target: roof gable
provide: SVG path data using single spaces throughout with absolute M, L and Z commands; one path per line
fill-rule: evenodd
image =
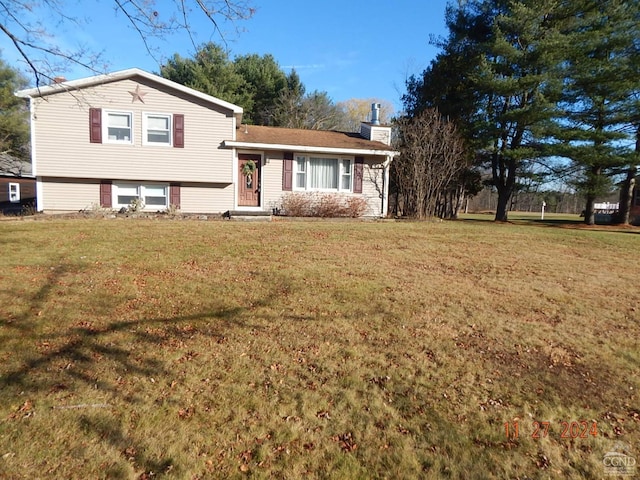
M 69 81 L 65 81 L 47 86 L 27 89 L 16 92 L 16 95 L 23 98 L 34 98 L 77 90 L 107 83 L 111 83 L 136 77 L 140 77 L 164 86 L 194 97 L 222 108 L 230 110 L 236 117 L 241 117 L 243 111 L 242 107 L 233 104 L 156 75 L 137 68 L 130 69 Z

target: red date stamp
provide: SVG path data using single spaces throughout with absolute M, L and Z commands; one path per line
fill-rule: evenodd
M 597 421 L 560 421 L 553 424 L 549 421 L 534 421 L 526 428 L 517 421 L 503 423 L 507 439 L 514 440 L 518 439 L 521 434 L 527 435 L 534 439 L 545 438 L 555 433 L 559 433 L 559 438 L 564 439 L 572 439 L 594 437 L 598 436 Z

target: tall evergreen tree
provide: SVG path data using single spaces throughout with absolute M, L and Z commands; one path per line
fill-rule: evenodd
M 507 221 L 509 201 L 515 190 L 519 173 L 532 161 L 541 155 L 540 126 L 551 119 L 562 84 L 558 68 L 562 37 L 561 30 L 569 13 L 554 0 L 470 0 L 449 6 L 447 14 L 449 37 L 440 43 L 443 52 L 425 73 L 421 82 L 409 85 L 409 98 L 415 98 L 414 92 L 419 91 L 423 96 L 408 110 L 415 110 L 425 106 L 436 106 L 446 116 L 458 122 L 462 132 L 470 141 L 479 158 L 491 171 L 493 184 L 498 192 L 498 202 L 495 219 L 499 221 Z M 435 87 L 432 94 L 427 93 L 430 87 Z
M 13 160 L 24 160 L 29 158 L 29 132 L 28 109 L 23 100 L 15 96 L 14 92 L 26 87 L 28 82 L 18 71 L 12 68 L 0 58 L 0 157 L 4 169 L 11 171 L 15 174 L 20 172 L 19 163 Z
M 637 163 L 630 136 L 623 127 L 637 123 L 637 110 L 634 106 L 633 94 L 638 88 L 637 52 L 639 11 L 639 3 L 622 0 L 604 0 L 597 2 L 583 0 L 573 2 L 576 13 L 566 35 L 570 40 L 567 46 L 566 59 L 563 65 L 565 82 L 559 115 L 551 132 L 556 142 L 553 148 L 557 154 L 570 159 L 580 174 L 578 186 L 586 198 L 585 223 L 595 224 L 594 205 L 596 198 L 609 192 L 612 185 L 611 175 L 620 172 L 625 165 L 633 165 Z
M 226 51 L 220 46 L 210 42 L 203 45 L 198 49 L 193 58 L 184 58 L 176 54 L 163 65 L 160 70 L 160 75 L 166 78 L 207 94 L 241 106 L 250 112 L 254 102 L 247 86 L 247 82 L 237 70 Z
M 305 95 L 305 88 L 295 70 L 286 75 L 272 55 L 259 56 L 255 54 L 240 56 L 231 61 L 226 51 L 211 42 L 200 47 L 193 58 L 183 58 L 176 54 L 169 62 L 161 68 L 161 76 L 243 107 L 244 111 L 243 121 L 250 124 L 312 129 L 331 129 L 343 124 L 345 115 L 335 104 L 326 92 L 316 91 Z
M 483 11 L 492 33 L 482 47 L 482 55 L 478 67 L 470 77 L 477 93 L 480 107 L 473 130 L 479 157 L 490 166 L 493 184 L 499 194 L 495 219 L 499 221 L 507 221 L 509 202 L 517 187 L 519 173 L 527 169 L 528 164 L 543 154 L 540 148 L 540 127 L 552 117 L 562 83 L 557 71 L 560 39 L 559 29 L 566 18 L 566 13 L 558 10 L 557 2 L 544 0 L 527 0 L 518 2 L 494 2 L 492 7 Z
M 304 114 L 302 105 L 305 94 L 305 86 L 303 85 L 297 72 L 293 68 L 286 78 L 287 85 L 285 90 L 281 92 L 279 97 L 276 102 L 275 111 L 275 123 L 279 126 L 289 128 L 304 128 Z
M 272 55 L 259 56 L 255 54 L 236 57 L 234 61 L 235 70 L 245 81 L 246 92 L 252 99 L 252 108 L 245 117 L 245 122 L 263 125 L 275 125 L 276 106 L 277 100 L 287 88 L 287 77 Z

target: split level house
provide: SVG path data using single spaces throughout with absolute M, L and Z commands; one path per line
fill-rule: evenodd
M 139 69 L 121 71 L 19 91 L 17 95 L 30 100 L 31 123 L 32 173 L 35 177 L 38 210 L 45 212 L 69 212 L 99 207 L 118 210 L 138 200 L 148 212 L 176 208 L 185 213 L 224 213 L 230 211 L 272 211 L 280 208 L 284 196 L 298 192 L 323 192 L 345 197 L 360 196 L 367 201 L 367 216 L 387 215 L 389 166 L 397 152 L 390 147 L 391 129 L 377 122 L 377 105 L 373 105 L 372 122 L 362 122 L 360 133 L 290 129 L 242 124 L 243 108 Z

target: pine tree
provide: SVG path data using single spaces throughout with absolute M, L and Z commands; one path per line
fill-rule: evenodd
M 29 132 L 28 109 L 23 100 L 15 96 L 14 92 L 27 86 L 27 80 L 16 70 L 12 68 L 0 59 L 0 157 L 3 161 L 3 168 L 14 172 L 18 164 L 14 160 L 23 160 L 29 158 Z
M 578 189 L 586 196 L 585 221 L 588 225 L 595 223 L 594 205 L 596 198 L 609 192 L 612 186 L 612 175 L 621 171 L 624 166 L 636 163 L 629 134 L 623 127 L 637 121 L 637 109 L 632 108 L 633 93 L 637 91 L 637 61 L 638 15 L 639 3 L 620 0 L 606 0 L 595 2 L 585 0 L 572 2 L 576 13 L 567 31 L 566 61 L 562 64 L 565 82 L 559 113 L 550 132 L 555 140 L 554 153 L 571 160 L 579 174 Z
M 541 155 L 540 127 L 552 118 L 562 85 L 562 81 L 558 67 L 561 53 L 562 28 L 569 13 L 558 8 L 558 2 L 550 0 L 470 0 L 449 8 L 447 13 L 449 37 L 440 43 L 443 52 L 423 75 L 423 79 L 409 83 L 409 111 L 435 106 L 447 117 L 457 122 L 477 153 L 477 157 L 491 172 L 492 182 L 499 196 L 495 219 L 499 221 L 507 221 L 509 201 L 515 190 L 519 173 L 532 161 Z

